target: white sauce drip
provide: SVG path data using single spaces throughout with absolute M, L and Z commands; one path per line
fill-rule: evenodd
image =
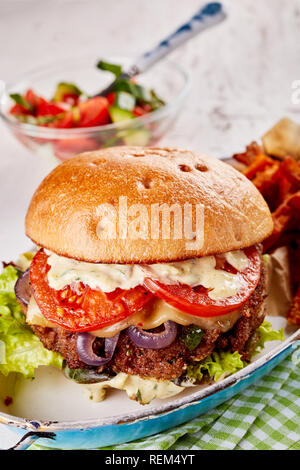
M 130 375 L 120 372 L 110 380 L 95 384 L 83 385 L 86 389 L 89 395 L 89 398 L 95 402 L 99 402 L 105 399 L 106 389 L 108 388 L 112 388 L 126 391 L 127 394 L 130 399 L 137 400 L 141 403 L 144 404 L 150 403 L 153 399 L 158 398 L 162 399 L 171 397 L 179 393 L 185 389 L 185 387 L 176 385 L 170 381 L 158 381 L 154 379 L 144 379 L 138 376 Z
M 211 290 L 208 295 L 213 299 L 228 297 L 236 294 L 241 286 L 241 280 L 239 275 L 216 269 L 216 260 L 214 256 L 209 256 L 170 263 L 161 263 L 149 265 L 98 264 L 83 262 L 59 256 L 48 251 L 49 256 L 48 261 L 50 268 L 48 272 L 48 279 L 50 287 L 59 290 L 73 283 L 80 282 L 89 286 L 93 289 L 100 289 L 105 292 L 113 292 L 117 287 L 127 290 L 143 284 L 145 277 L 151 277 L 165 284 L 186 284 L 192 287 L 200 285 Z M 248 264 L 248 259 L 242 250 L 224 253 L 226 261 L 238 270 L 244 270 Z
M 248 259 L 244 252 L 240 250 L 238 250 L 234 251 L 228 252 L 224 254 L 226 261 L 237 270 L 239 271 L 243 271 L 247 268 L 248 264 Z

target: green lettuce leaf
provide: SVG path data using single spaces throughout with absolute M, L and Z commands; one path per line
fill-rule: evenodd
M 215 351 L 203 361 L 190 365 L 187 369 L 187 377 L 193 382 L 200 382 L 203 378 L 205 374 L 217 381 L 222 379 L 229 375 L 230 375 L 245 367 L 248 364 L 242 360 L 240 355 L 237 351 L 233 352 L 227 351 Z M 272 329 L 272 324 L 265 320 L 256 331 L 260 337 L 256 344 L 256 348 L 253 354 L 258 354 L 264 347 L 266 342 L 277 340 L 283 341 L 284 337 L 283 328 L 277 331 Z
M 118 64 L 114 64 L 100 60 L 97 64 L 97 66 L 99 69 L 113 73 L 116 77 L 122 74 L 122 66 Z
M 256 331 L 259 335 L 259 340 L 256 346 L 256 348 L 254 354 L 256 354 L 260 352 L 264 347 L 266 342 L 269 341 L 279 340 L 282 341 L 284 340 L 284 333 L 282 328 L 277 331 L 272 329 L 272 324 L 265 320 L 264 321 Z
M 10 98 L 15 101 L 15 103 L 22 106 L 26 109 L 30 111 L 34 110 L 33 109 L 33 107 L 31 103 L 30 103 L 20 94 L 14 93 L 16 94 L 10 94 Z
M 182 337 L 182 340 L 187 348 L 191 351 L 193 350 L 199 345 L 204 334 L 204 332 L 201 328 L 196 325 L 190 325 L 186 328 L 185 332 Z
M 18 278 L 18 271 L 12 265 L 5 268 L 0 276 L 0 372 L 6 376 L 11 372 L 15 372 L 23 374 L 27 378 L 33 378 L 35 369 L 39 366 L 43 365 L 47 366 L 51 365 L 62 368 L 63 359 L 59 354 L 46 350 L 39 339 L 25 323 L 25 317 L 15 296 L 14 289 L 15 282 Z
M 188 366 L 187 371 L 187 375 L 189 379 L 193 382 L 200 382 L 203 378 L 205 373 L 209 375 L 209 377 L 213 377 L 215 381 L 221 380 L 227 376 L 232 374 L 243 368 L 245 364 L 244 363 L 241 358 L 241 356 L 236 350 L 235 352 L 223 351 L 215 352 L 208 356 L 205 360 L 195 364 Z

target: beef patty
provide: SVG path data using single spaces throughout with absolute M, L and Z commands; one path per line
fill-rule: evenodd
M 244 360 L 250 360 L 251 352 L 249 346 L 251 339 L 255 338 L 255 331 L 263 321 L 265 314 L 263 307 L 265 296 L 265 272 L 263 267 L 260 280 L 254 292 L 241 309 L 241 316 L 232 329 L 222 334 L 218 328 L 207 330 L 204 334 L 198 347 L 192 351 L 188 350 L 180 338 L 187 327 L 180 327 L 176 340 L 168 347 L 156 350 L 140 348 L 131 341 L 126 330 L 122 331 L 113 357 L 108 366 L 109 370 L 117 373 L 121 372 L 164 380 L 171 380 L 181 376 L 185 369 L 187 364 L 204 359 L 211 354 L 214 349 L 222 349 L 239 352 Z M 30 326 L 47 349 L 60 353 L 65 359 L 71 369 L 81 368 L 89 367 L 79 359 L 76 346 L 76 342 L 78 333 L 73 333 L 59 327 L 55 328 L 48 328 L 37 326 Z

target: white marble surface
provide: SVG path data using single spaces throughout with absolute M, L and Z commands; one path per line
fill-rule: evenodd
M 300 0 L 264 0 L 229 0 L 224 2 L 228 7 L 229 18 L 223 25 L 200 36 L 173 54 L 174 58 L 192 74 L 192 88 L 184 110 L 175 127 L 161 143 L 186 147 L 224 157 L 242 149 L 248 142 L 259 137 L 281 116 L 288 115 L 300 121 L 300 105 L 291 104 L 292 81 L 300 78 Z M 38 0 L 0 0 L 0 80 L 10 80 L 26 71 L 46 63 L 76 55 L 94 54 L 95 58 L 107 55 L 119 55 L 134 56 L 144 51 L 187 18 L 204 2 L 197 0 L 113 0 L 53 0 L 49 3 Z M 24 149 L 8 132 L 0 122 L 1 153 L 0 164 L 0 194 L 1 208 L 0 259 L 10 259 L 30 245 L 23 233 L 23 222 L 26 209 L 33 191 L 41 179 L 49 170 L 49 165 Z M 0 428 L 0 447 L 5 447 L 13 441 L 11 434 Z

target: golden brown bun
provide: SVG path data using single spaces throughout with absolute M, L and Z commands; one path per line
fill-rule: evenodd
M 189 151 L 167 148 L 117 147 L 81 154 L 59 165 L 42 182 L 32 198 L 26 217 L 26 233 L 35 243 L 60 255 L 84 261 L 110 263 L 146 263 L 178 260 L 224 252 L 247 247 L 260 242 L 272 232 L 273 224 L 269 210 L 261 195 L 250 181 L 230 166 L 219 160 Z M 120 196 L 127 196 L 127 205 L 142 203 L 147 209 L 150 218 L 150 205 L 155 203 L 171 205 L 177 203 L 183 208 L 185 203 L 204 205 L 204 243 L 201 249 L 187 249 L 187 238 L 174 239 L 163 239 L 161 221 L 158 239 L 134 239 L 130 238 L 120 239 L 118 228 L 116 239 L 101 240 L 97 234 L 97 225 L 100 220 L 98 206 L 104 203 L 112 204 L 117 210 Z M 193 223 L 196 216 L 193 210 Z

